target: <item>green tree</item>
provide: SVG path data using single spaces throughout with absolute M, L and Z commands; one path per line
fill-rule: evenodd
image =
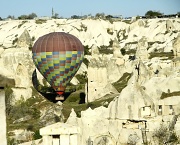
M 59 18 L 59 14 L 57 13 L 55 13 L 53 17 L 52 15 L 52 18 L 57 19 Z
M 15 17 L 10 15 L 8 15 L 7 18 L 11 19 L 15 19 Z
M 70 17 L 73 19 L 79 19 L 80 17 L 81 16 L 74 15 Z
M 32 19 L 33 19 L 38 16 L 34 13 L 32 13 L 28 15 L 22 15 L 18 17 L 19 20 Z
M 150 10 L 146 12 L 145 15 L 146 16 L 152 17 L 159 16 L 163 15 L 164 14 L 158 11 L 154 11 Z
M 108 15 L 104 17 L 106 17 L 106 19 L 110 19 L 114 17 L 112 15 Z
M 104 18 L 105 16 L 105 14 L 103 13 L 98 13 L 94 16 L 97 18 Z
M 23 20 L 28 19 L 28 16 L 26 15 L 22 15 L 18 17 L 19 20 Z
M 34 13 L 32 13 L 28 15 L 28 19 L 33 19 L 37 17 L 38 16 Z

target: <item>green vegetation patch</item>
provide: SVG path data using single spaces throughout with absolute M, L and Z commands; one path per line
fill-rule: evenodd
M 38 19 L 34 22 L 37 24 L 42 24 L 47 22 L 47 20 L 43 19 Z
M 116 89 L 119 93 L 123 90 L 121 89 L 124 89 L 127 85 L 128 80 L 130 79 L 131 75 L 130 73 L 124 73 L 122 77 L 116 82 L 112 84 Z
M 113 45 L 113 40 L 110 40 L 109 42 L 109 46 L 104 46 L 104 45 L 99 47 L 98 49 L 100 54 L 113 54 L 113 49 L 108 49 L 111 48 Z
M 124 53 L 128 55 L 132 54 L 136 54 L 136 50 L 135 49 L 131 49 L 127 51 Z
M 77 74 L 76 77 L 80 83 L 80 84 L 84 84 L 87 83 L 87 72 L 83 73 L 85 74 Z
M 88 68 L 89 62 L 90 61 L 86 58 L 85 59 L 84 57 L 83 62 Z
M 163 99 L 174 96 L 180 96 L 180 91 L 175 91 L 177 92 L 170 92 L 172 93 L 168 92 L 168 93 L 163 92 L 161 95 L 160 99 Z
M 113 35 L 113 31 L 109 28 L 107 28 L 107 33 L 111 35 Z
M 9 139 L 9 136 L 11 136 L 11 131 L 12 131 L 16 129 L 26 129 L 35 132 L 33 139 L 37 139 L 41 138 L 39 131 L 40 128 L 44 127 L 42 123 L 40 123 L 40 109 L 44 107 L 52 106 L 53 104 L 52 102 L 48 101 L 42 97 L 34 88 L 33 91 L 32 97 L 26 100 L 25 101 L 23 97 L 22 96 L 20 100 L 15 103 L 15 105 L 12 105 L 11 102 L 13 98 L 12 94 L 13 92 L 11 88 L 9 87 L 7 88 L 5 88 L 6 106 L 6 116 L 7 128 L 8 144 L 14 140 Z M 24 118 L 24 120 L 21 119 Z
M 121 21 L 124 22 L 127 24 L 131 24 L 131 19 L 125 19 Z
M 28 21 L 22 21 L 21 24 L 18 25 L 18 29 L 19 28 Z
M 113 54 L 113 49 L 109 49 L 108 46 L 101 46 L 99 49 L 99 53 L 102 54 Z
M 16 42 L 17 44 L 18 39 L 17 36 L 12 42 L 13 46 Z
M 90 49 L 88 45 L 82 47 L 84 47 L 84 55 L 91 55 L 90 50 L 89 52 Z
M 83 103 L 85 102 L 85 96 L 86 98 L 84 91 L 82 90 L 78 90 L 80 91 L 77 91 L 71 94 L 63 103 L 63 109 L 62 111 L 66 121 L 69 116 L 71 112 L 72 107 L 73 108 L 77 115 L 77 117 L 81 117 L 81 111 L 84 111 L 90 107 L 92 109 L 94 109 L 101 106 L 108 107 L 108 104 L 113 100 L 116 95 L 117 97 L 117 94 L 108 94 L 100 99 L 97 100 L 92 102 L 87 103 Z
M 155 57 L 168 57 L 166 58 L 172 60 L 174 57 L 173 52 L 153 52 L 151 53 L 150 54 L 149 59 L 151 59 Z

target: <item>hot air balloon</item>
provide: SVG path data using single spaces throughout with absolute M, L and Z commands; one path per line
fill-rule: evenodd
M 47 81 L 51 85 L 58 95 L 63 95 L 64 92 L 66 87 L 78 70 L 83 60 L 84 54 L 84 49 L 82 44 L 78 38 L 70 34 L 62 32 L 54 32 L 45 35 L 39 38 L 35 43 L 32 49 L 32 56 L 34 64 Z

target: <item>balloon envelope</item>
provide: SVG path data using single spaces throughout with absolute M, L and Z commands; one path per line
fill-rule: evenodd
M 33 61 L 37 68 L 44 77 L 50 84 L 53 87 L 55 91 L 60 92 L 64 92 L 66 86 L 71 80 L 78 70 L 83 60 L 84 54 L 84 49 L 79 39 L 74 36 L 73 35 L 62 32 L 54 32 L 45 35 L 39 38 L 35 43 L 32 49 Z

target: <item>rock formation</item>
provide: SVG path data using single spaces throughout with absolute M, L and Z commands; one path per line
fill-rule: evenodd
M 25 29 L 23 33 L 22 33 L 18 39 L 17 43 L 17 47 L 22 48 L 20 47 L 24 48 L 27 48 L 31 46 L 32 44 L 32 40 L 30 35 L 28 31 Z
M 180 57 L 180 33 L 177 37 L 178 38 L 174 38 L 176 39 L 173 41 L 173 52 L 175 57 Z
M 148 51 L 148 43 L 147 38 L 143 37 L 138 41 L 138 43 L 136 53 L 136 57 L 142 60 L 147 60 L 149 56 Z
M 81 111 L 81 116 L 79 119 L 73 110 L 65 124 L 59 123 L 46 128 L 52 129 L 64 125 L 60 130 L 61 135 L 64 135 L 63 130 L 68 130 L 72 131 L 71 127 L 78 129 L 77 134 L 79 135 L 77 140 L 83 145 L 87 143 L 117 145 L 130 143 L 139 144 L 150 142 L 155 144 L 152 135 L 157 127 L 162 123 L 171 126 L 169 122 L 174 122 L 174 131 L 180 135 L 178 114 L 180 113 L 178 108 L 180 101 L 179 95 L 180 89 L 180 73 L 179 68 L 180 64 L 179 45 L 180 20 L 178 18 L 169 20 L 165 19 L 133 19 L 129 24 L 124 20 L 111 23 L 103 19 L 95 20 L 88 19 L 82 20 L 63 19 L 49 20 L 38 25 L 35 20 L 27 20 L 26 22 L 18 21 L 0 21 L 0 87 L 8 85 L 12 88 L 12 95 L 14 99 L 14 103 L 22 97 L 26 100 L 32 96 L 32 81 L 31 83 L 32 74 L 35 68 L 31 58 L 31 52 L 28 47 L 32 44 L 31 37 L 37 38 L 52 31 L 64 31 L 72 34 L 78 37 L 84 45 L 91 49 L 91 55 L 84 56 L 90 61 L 88 67 L 83 64 L 78 72 L 80 75 L 87 71 L 88 81 L 87 103 L 102 99 L 107 94 L 114 94 L 115 98 L 110 103 L 107 108 L 102 106 L 94 109 L 89 108 L 85 111 Z M 53 123 L 54 116 L 61 116 L 62 108 L 57 105 L 52 109 L 42 107 L 41 112 L 41 118 L 43 123 L 49 118 L 51 118 L 49 124 Z M 132 75 L 125 87 L 121 92 L 117 91 L 112 84 L 118 82 L 126 72 Z M 114 51 L 109 54 L 101 54 L 98 48 L 102 48 Z M 41 83 L 43 83 L 41 74 L 38 74 Z M 121 54 L 121 49 L 124 49 L 125 54 Z M 62 136 L 66 142 L 67 136 Z M 79 81 L 72 81 L 76 85 Z M 55 135 L 56 142 L 59 135 Z M 175 57 L 173 59 L 172 49 Z M 113 39 L 113 45 L 110 45 L 112 41 Z M 14 47 L 17 42 L 17 48 Z

